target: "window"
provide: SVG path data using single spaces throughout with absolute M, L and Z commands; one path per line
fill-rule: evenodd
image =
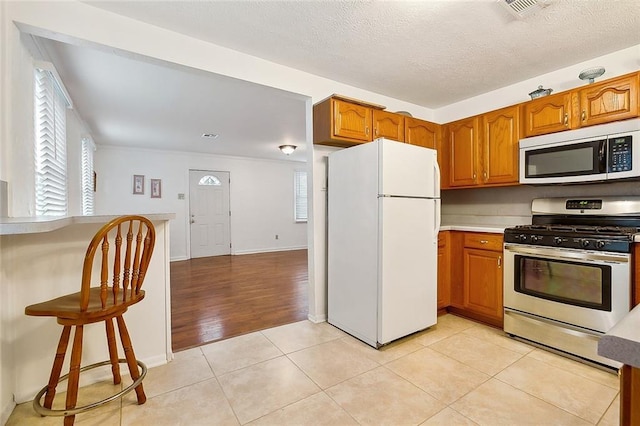
M 82 140 L 82 152 L 81 156 L 82 160 L 82 209 L 83 215 L 90 215 L 94 214 L 94 197 L 95 185 L 94 162 L 94 152 L 96 148 L 94 143 L 90 137 L 84 137 Z
M 221 181 L 215 176 L 209 175 L 205 175 L 207 176 L 202 177 L 199 182 L 198 185 L 205 186 L 221 186 Z
M 47 216 L 62 216 L 67 214 L 67 174 L 66 151 L 66 107 L 71 105 L 52 67 L 35 68 L 34 112 L 35 118 L 35 174 L 36 214 Z
M 295 197 L 294 216 L 296 222 L 307 222 L 307 171 L 295 171 L 294 176 Z

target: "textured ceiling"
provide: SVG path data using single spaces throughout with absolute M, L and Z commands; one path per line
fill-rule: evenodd
M 223 46 L 334 80 L 430 108 L 436 108 L 640 43 L 640 0 L 546 0 L 547 7 L 523 20 L 516 19 L 496 0 L 457 1 L 453 0 L 425 0 L 417 1 L 92 1 L 88 4 Z

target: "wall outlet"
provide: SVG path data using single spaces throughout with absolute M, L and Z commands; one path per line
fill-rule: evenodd
M 276 241 L 277 240 L 279 239 L 279 235 L 277 233 L 275 236 Z
M 184 200 L 185 198 L 185 194 L 183 193 L 178 193 L 178 199 L 180 200 Z

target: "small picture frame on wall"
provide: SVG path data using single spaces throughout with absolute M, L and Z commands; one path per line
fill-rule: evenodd
M 161 198 L 161 179 L 151 179 L 151 198 Z
M 138 195 L 143 195 L 144 193 L 144 175 L 133 175 L 133 194 Z

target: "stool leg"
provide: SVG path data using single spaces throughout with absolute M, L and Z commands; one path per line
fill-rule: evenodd
M 140 375 L 136 359 L 126 325 L 123 317 L 121 315 L 116 317 L 119 331 L 125 355 L 132 379 L 135 381 Z M 146 403 L 146 395 L 145 395 L 142 382 L 135 388 L 138 402 L 139 405 Z
M 106 320 L 105 321 L 106 330 L 110 359 L 112 367 L 113 381 L 114 384 L 120 384 L 121 382 L 120 370 L 119 365 L 117 349 L 115 337 L 114 326 L 111 318 Z
M 56 389 L 61 373 L 62 366 L 63 364 L 70 335 L 71 327 L 69 326 L 64 326 L 61 335 L 54 360 L 52 369 L 45 396 L 44 407 L 50 409 L 51 409 L 54 398 L 55 397 Z
M 66 409 L 71 409 L 76 407 L 78 393 L 80 366 L 82 354 L 83 326 L 81 325 L 76 325 L 70 365 L 66 402 Z M 64 426 L 70 426 L 74 425 L 75 415 L 64 417 Z

